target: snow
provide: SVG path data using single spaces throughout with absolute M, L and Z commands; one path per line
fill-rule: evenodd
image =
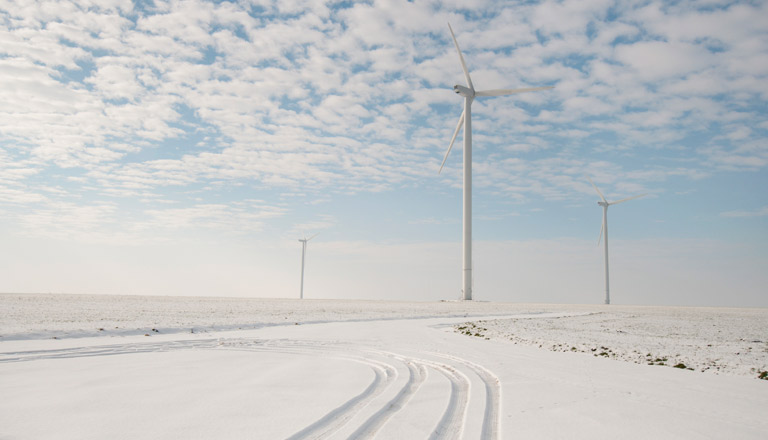
M 613 307 L 571 315 L 555 314 L 526 316 L 517 318 L 469 322 L 455 326 L 457 331 L 478 337 L 509 340 L 517 344 L 524 344 L 561 352 L 577 352 L 648 365 L 663 365 L 719 374 L 730 374 L 754 377 L 762 371 L 768 371 L 768 314 L 765 309 L 622 307 Z
M 760 439 L 768 437 L 768 381 L 756 378 L 768 362 L 768 309 L 741 309 L 515 304 L 451 302 L 427 303 L 356 301 L 1 294 L 0 303 L 0 439 L 273 438 L 455 438 L 478 439 L 509 438 L 723 438 Z M 649 365 L 648 354 L 654 359 L 666 357 L 665 365 Z M 694 370 L 670 368 L 679 362 Z

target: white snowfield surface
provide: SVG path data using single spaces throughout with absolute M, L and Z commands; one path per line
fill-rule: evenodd
M 66 295 L 0 295 L 0 439 L 358 439 L 512 439 L 763 439 L 768 438 L 768 381 L 759 378 L 768 368 L 768 309 L 741 309 L 509 304 L 474 302 L 409 303 L 399 302 Z

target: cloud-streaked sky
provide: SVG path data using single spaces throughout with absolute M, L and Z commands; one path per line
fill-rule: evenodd
M 596 244 L 603 214 L 586 176 L 590 175 L 610 200 L 647 192 L 648 196 L 609 209 L 612 297 L 615 303 L 768 306 L 768 4 L 762 1 L 396 1 L 351 2 L 289 1 L 0 1 L 0 291 L 297 297 L 302 235 L 320 233 L 308 246 L 305 296 L 430 300 L 460 297 L 461 148 L 455 148 L 441 175 L 436 174 L 463 106 L 452 87 L 465 81 L 446 23 L 451 22 L 477 89 L 554 86 L 554 90 L 494 98 L 478 98 L 473 105 L 475 298 L 502 301 L 600 303 L 603 297 L 602 251 Z

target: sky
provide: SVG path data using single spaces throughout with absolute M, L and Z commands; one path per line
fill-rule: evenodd
M 474 100 L 473 107 L 473 297 L 482 301 L 569 303 L 603 303 L 604 295 L 603 248 L 597 244 L 603 215 L 589 175 L 609 200 L 648 194 L 609 209 L 611 297 L 614 304 L 768 307 L 768 3 L 761 1 L 368 1 L 44 1 L 0 1 L 0 292 L 299 297 L 301 238 L 312 236 L 306 255 L 305 297 L 431 301 L 459 299 L 461 292 L 462 150 L 457 142 L 441 174 L 438 170 L 462 110 L 463 100 L 451 88 L 466 83 L 447 24 L 453 27 L 476 89 L 554 86 L 551 90 Z

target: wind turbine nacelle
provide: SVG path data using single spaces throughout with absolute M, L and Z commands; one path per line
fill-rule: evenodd
M 460 85 L 455 85 L 454 88 L 455 93 L 456 93 L 462 96 L 473 96 L 475 92 L 471 89 Z

